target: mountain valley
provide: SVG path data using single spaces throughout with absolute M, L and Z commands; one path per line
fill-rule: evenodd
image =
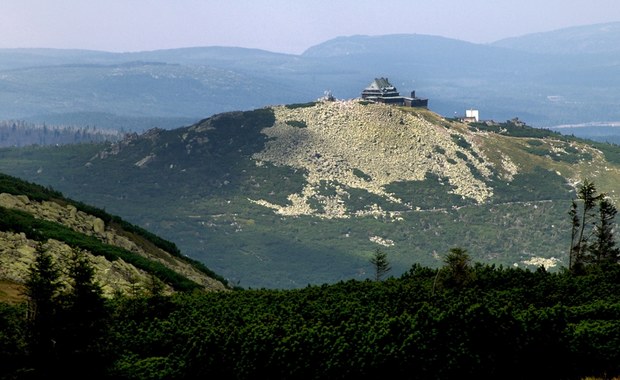
M 177 244 L 182 252 L 225 278 L 224 282 L 243 287 L 293 288 L 370 277 L 369 259 L 377 249 L 387 252 L 395 276 L 417 263 L 437 267 L 444 253 L 457 246 L 467 249 L 475 260 L 504 266 L 533 268 L 543 265 L 553 271 L 565 266 L 570 236 L 567 213 L 577 185 L 588 178 L 616 202 L 619 161 L 617 139 L 613 121 L 620 119 L 615 93 L 618 50 L 612 46 L 618 27 L 615 23 L 575 28 L 481 44 L 423 35 L 349 36 L 326 41 L 296 55 L 229 47 L 201 47 L 126 53 L 46 49 L 0 49 L 0 110 L 9 134 L 15 125 L 36 125 L 23 131 L 21 140 L 4 139 L 6 148 L 0 149 L 0 171 L 59 191 L 71 198 L 110 212 Z M 387 106 L 358 99 L 364 85 L 379 74 L 391 78 L 402 92 L 413 91 L 430 100 L 428 109 Z M 462 123 L 460 113 L 475 107 L 483 117 L 476 123 Z M 326 93 L 334 94 L 333 101 L 314 100 Z M 578 128 L 555 128 L 564 125 L 583 125 Z M 54 140 L 62 132 L 65 140 Z M 581 42 L 572 47 L 571 38 Z

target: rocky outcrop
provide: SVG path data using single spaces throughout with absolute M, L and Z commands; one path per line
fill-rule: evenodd
M 69 204 L 65 205 L 49 201 L 38 202 L 30 200 L 27 196 L 0 193 L 0 207 L 25 211 L 36 217 L 61 224 L 83 234 L 96 237 L 104 243 L 119 247 L 163 264 L 210 290 L 226 290 L 225 285 L 201 272 L 185 261 L 156 247 L 150 247 L 151 251 L 156 250 L 157 254 L 153 255 L 131 239 L 105 223 L 102 219 L 78 210 L 75 206 Z M 0 278 L 22 283 L 37 251 L 50 252 L 61 263 L 69 259 L 73 253 L 73 249 L 64 243 L 52 240 L 42 243 L 27 239 L 25 235 L 6 232 L 0 232 Z M 89 255 L 91 262 L 96 270 L 96 278 L 104 287 L 104 292 L 109 295 L 119 291 L 123 292 L 134 291 L 138 288 L 150 286 L 152 280 L 151 275 L 119 259 L 111 262 L 100 256 Z
M 266 162 L 276 165 L 288 166 L 307 172 L 305 188 L 299 193 L 289 195 L 290 205 L 278 205 L 260 199 L 253 202 L 271 208 L 281 215 L 312 215 L 327 218 L 348 218 L 355 214 L 345 206 L 349 195 L 347 188 L 362 189 L 410 209 L 417 205 L 404 204 L 401 199 L 385 190 L 386 185 L 400 181 L 422 181 L 428 172 L 447 179 L 457 195 L 482 203 L 493 195 L 493 189 L 483 180 L 474 174 L 472 168 L 484 177 L 491 176 L 491 168 L 482 151 L 471 141 L 476 137 L 465 129 L 448 129 L 436 123 L 431 123 L 414 112 L 383 104 L 365 104 L 355 100 L 348 101 L 318 102 L 315 106 L 294 108 L 283 106 L 273 108 L 276 116 L 276 123 L 262 131 L 269 139 L 264 150 L 253 156 L 259 166 Z M 319 193 L 319 187 L 326 182 L 334 187 L 335 195 L 326 196 Z M 510 173 L 515 174 L 518 169 L 506 157 L 505 163 Z M 317 210 L 311 206 L 310 198 L 318 201 L 324 210 Z
M 50 253 L 59 267 L 66 268 L 74 254 L 74 249 L 60 241 L 50 239 L 44 243 L 28 239 L 23 233 L 19 234 L 8 232 L 0 232 L 0 279 L 7 280 L 16 283 L 23 283 L 28 275 L 30 266 L 34 263 L 37 252 L 45 252 Z M 101 256 L 86 255 L 95 270 L 95 281 L 101 285 L 104 295 L 109 297 L 117 293 L 133 293 L 146 290 L 152 280 L 150 274 L 133 266 L 121 260 L 109 261 Z M 68 287 L 70 283 L 65 271 L 61 271 L 60 281 Z M 171 291 L 170 287 L 165 287 L 164 291 Z

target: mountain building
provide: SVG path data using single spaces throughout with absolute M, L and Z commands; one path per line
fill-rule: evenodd
M 389 82 L 388 78 L 375 78 L 371 84 L 362 91 L 361 95 L 362 99 L 370 101 L 411 107 L 428 107 L 428 99 L 419 98 L 415 96 L 415 91 L 412 91 L 410 97 L 401 96 L 395 87 Z
M 464 117 L 459 118 L 462 122 L 469 123 L 479 122 L 479 111 L 474 109 L 467 109 Z

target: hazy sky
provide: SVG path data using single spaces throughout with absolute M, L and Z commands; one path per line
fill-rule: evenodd
M 0 0 L 0 48 L 34 47 L 67 48 L 113 51 L 138 51 L 197 46 L 234 46 L 263 49 L 278 52 L 297 54 L 312 46 L 332 38 L 359 34 L 374 35 L 409 33 L 436 35 L 480 43 L 492 42 L 503 38 L 573 26 L 620 21 L 620 0 L 614 0 L 383 0 L 111 0 Z

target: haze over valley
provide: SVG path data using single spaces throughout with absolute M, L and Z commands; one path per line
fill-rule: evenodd
M 610 95 L 618 90 L 616 59 L 619 54 L 615 42 L 620 34 L 620 24 L 611 23 L 573 28 L 539 35 L 533 43 L 529 36 L 498 41 L 492 44 L 477 44 L 430 35 L 406 34 L 339 37 L 311 47 L 299 55 L 284 54 L 252 49 L 226 47 L 203 47 L 124 53 L 45 49 L 0 49 L 0 82 L 5 90 L 0 93 L 0 114 L 6 119 L 140 131 L 154 127 L 171 128 L 186 125 L 217 113 L 236 110 L 249 110 L 271 105 L 313 101 L 329 91 L 338 99 L 358 98 L 362 89 L 376 77 L 387 77 L 403 95 L 413 91 L 430 100 L 430 109 L 446 117 L 462 116 L 467 109 L 478 109 L 483 120 L 505 121 L 517 117 L 535 127 L 551 128 L 562 125 L 590 123 L 609 124 L 620 119 L 616 97 Z M 552 43 L 557 49 L 545 51 L 543 47 Z M 574 47 L 570 38 L 577 38 L 582 42 Z

